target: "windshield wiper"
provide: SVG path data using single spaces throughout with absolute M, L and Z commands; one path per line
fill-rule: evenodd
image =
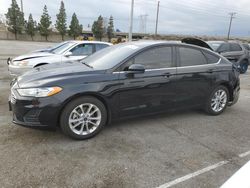
M 85 62 L 82 62 L 82 64 L 87 65 L 85 66 L 89 66 L 88 67 L 93 69 L 93 67 Z

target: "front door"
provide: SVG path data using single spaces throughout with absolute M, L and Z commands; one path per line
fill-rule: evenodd
M 120 101 L 120 117 L 152 113 L 162 111 L 173 108 L 175 97 L 175 89 L 174 82 L 176 73 L 176 69 L 174 66 L 173 49 L 169 46 L 160 46 L 145 50 L 134 57 L 120 67 L 119 77 L 121 84 L 120 93 L 119 91 Z M 132 64 L 139 64 L 144 65 L 145 69 L 145 73 L 140 73 L 132 74 L 128 73 L 127 68 Z

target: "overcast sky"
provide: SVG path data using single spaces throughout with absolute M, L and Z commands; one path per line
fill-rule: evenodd
M 232 30 L 231 34 L 234 36 L 250 36 L 250 0 L 180 0 L 176 1 L 170 0 L 161 0 L 160 5 L 159 22 L 158 33 L 165 34 L 184 34 L 207 35 L 226 35 L 227 33 L 229 22 L 229 12 L 237 12 L 236 17 L 233 21 Z M 130 7 L 131 0 L 64 0 L 67 16 L 67 21 L 70 22 L 73 12 L 77 13 L 78 18 L 85 28 L 95 20 L 100 14 L 104 17 L 108 17 L 113 14 L 115 28 L 127 32 L 128 30 Z M 142 32 L 146 30 L 147 33 L 153 33 L 154 31 L 156 14 L 157 0 L 135 0 L 134 17 L 134 23 L 133 32 Z M 59 9 L 60 4 L 60 0 L 23 0 L 25 17 L 27 18 L 30 12 L 36 20 L 39 21 L 42 10 L 45 4 L 47 5 L 49 13 L 52 18 L 53 24 L 55 23 L 55 19 Z M 10 0 L 0 0 L 0 14 L 5 14 L 12 1 Z M 20 6 L 20 0 L 17 0 L 17 1 Z

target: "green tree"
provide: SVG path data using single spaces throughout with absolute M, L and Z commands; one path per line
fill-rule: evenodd
M 79 21 L 75 13 L 73 13 L 71 21 L 69 28 L 70 28 L 69 31 L 69 35 L 74 37 L 74 39 L 82 33 L 82 25 L 79 24 Z
M 95 37 L 101 41 L 103 37 L 105 32 L 103 20 L 103 17 L 100 15 L 96 21 L 95 20 L 92 26 L 92 31 Z
M 114 26 L 112 14 L 109 19 L 109 21 L 107 29 L 107 34 L 109 42 L 111 41 L 112 37 L 114 37 Z
M 25 30 L 26 28 L 26 33 L 30 35 L 33 42 L 33 37 L 35 34 L 36 28 L 36 24 L 34 20 L 33 19 L 32 14 L 30 14 L 27 22 L 26 25 Z
M 5 15 L 6 17 L 8 28 L 9 31 L 15 34 L 15 39 L 17 39 L 17 34 L 22 32 L 24 28 L 24 15 L 21 11 L 16 1 L 17 0 L 12 0 L 11 6 L 8 10 L 7 14 Z
M 45 5 L 44 7 L 42 17 L 41 15 L 39 26 L 38 26 L 40 34 L 43 36 L 45 36 L 47 42 L 47 38 L 50 32 L 49 26 L 50 28 L 52 21 L 51 23 L 51 18 L 48 13 L 47 6 Z
M 64 40 L 64 35 L 65 35 L 67 31 L 66 20 L 66 14 L 65 7 L 63 1 L 61 1 L 61 5 L 59 11 L 59 13 L 55 16 L 57 16 L 56 25 L 55 25 L 57 30 L 58 30 L 62 37 L 62 40 Z

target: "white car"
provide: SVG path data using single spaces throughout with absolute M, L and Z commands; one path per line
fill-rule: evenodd
M 32 53 L 25 55 L 20 56 L 13 59 L 8 59 L 8 67 L 10 75 L 14 76 L 18 76 L 31 69 L 35 67 L 36 67 L 47 64 L 54 63 L 69 61 L 74 61 L 83 59 L 97 51 L 109 46 L 112 45 L 111 43 L 95 41 L 68 41 L 59 47 L 51 51 L 47 52 L 42 52 Z

